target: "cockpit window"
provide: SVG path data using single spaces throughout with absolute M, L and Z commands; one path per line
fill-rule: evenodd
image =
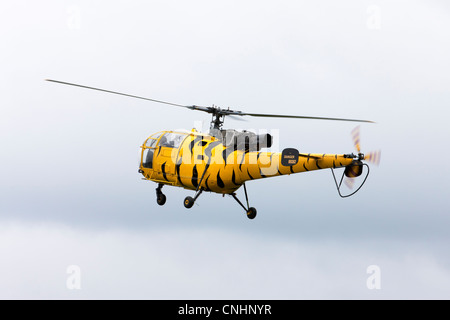
M 146 168 L 152 168 L 153 158 L 154 153 L 154 149 L 145 149 L 143 155 L 143 167 Z
M 146 147 L 150 148 L 155 146 L 156 144 L 157 139 L 149 138 L 146 142 Z
M 159 146 L 165 147 L 178 148 L 186 136 L 186 134 L 170 133 L 165 133 L 161 138 L 159 142 Z
M 160 137 L 162 133 L 161 132 L 159 133 L 153 134 L 153 135 L 149 137 L 145 144 L 147 148 L 148 147 L 155 147 L 157 139 Z
M 161 136 L 162 132 L 157 132 L 159 133 L 156 133 L 151 136 L 150 137 L 150 138 L 157 139 Z

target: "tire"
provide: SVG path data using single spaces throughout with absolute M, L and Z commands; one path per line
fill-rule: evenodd
M 191 208 L 194 204 L 194 199 L 192 197 L 188 196 L 184 199 L 184 206 L 187 208 Z
M 249 219 L 253 219 L 255 218 L 257 214 L 257 210 L 253 207 L 250 207 L 247 212 L 247 216 Z
M 166 202 L 166 196 L 164 194 L 160 193 L 159 195 L 158 193 L 157 200 L 157 204 L 161 206 L 165 204 Z

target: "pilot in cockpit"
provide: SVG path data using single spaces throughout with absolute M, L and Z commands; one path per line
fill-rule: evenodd
M 160 140 L 159 142 L 159 146 L 166 147 L 168 146 L 168 142 L 166 137 L 164 136 L 166 135 L 163 135 Z

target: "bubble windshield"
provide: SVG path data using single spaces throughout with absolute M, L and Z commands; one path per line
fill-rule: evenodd
M 159 142 L 159 146 L 164 147 L 177 148 L 181 145 L 182 141 L 186 138 L 187 134 L 173 133 L 168 132 L 164 134 L 161 138 Z

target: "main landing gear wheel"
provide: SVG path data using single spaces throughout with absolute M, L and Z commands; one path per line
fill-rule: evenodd
M 247 211 L 247 217 L 250 219 L 254 219 L 256 217 L 257 213 L 257 211 L 254 207 L 250 207 Z
M 161 194 L 157 195 L 157 204 L 161 206 L 165 204 L 166 202 L 166 197 L 163 193 L 159 193 Z
M 203 191 L 203 190 L 201 187 L 196 193 L 194 197 L 188 196 L 184 199 L 184 206 L 187 208 L 191 208 L 194 204 L 197 199 Z
M 237 198 L 236 193 L 232 193 L 230 194 L 238 203 L 245 211 L 247 216 L 249 219 L 253 219 L 255 218 L 257 214 L 257 210 L 253 207 L 249 207 L 248 197 L 246 188 L 245 183 L 243 185 L 244 189 L 247 207 Z
M 195 201 L 193 197 L 187 196 L 184 200 L 184 206 L 187 208 L 191 208 L 193 206 Z

